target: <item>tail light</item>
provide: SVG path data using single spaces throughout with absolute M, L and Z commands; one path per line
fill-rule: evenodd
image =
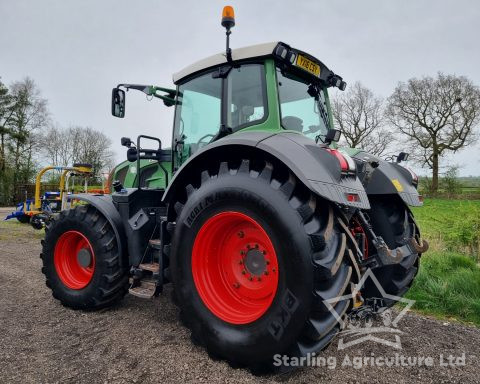
M 341 168 L 341 172 L 345 174 L 355 174 L 356 172 L 356 165 L 353 159 L 347 154 L 337 149 L 333 149 L 330 148 L 326 149 L 326 150 L 336 157 L 336 158 L 339 162 Z
M 360 202 L 360 200 L 361 200 L 359 195 L 355 193 L 346 193 L 345 196 L 346 194 L 347 201 L 352 202 Z

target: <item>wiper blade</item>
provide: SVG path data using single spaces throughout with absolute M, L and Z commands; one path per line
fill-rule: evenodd
M 324 105 L 322 101 L 318 97 L 317 103 L 319 110 L 320 115 L 327 129 L 329 128 L 329 121 L 328 114 Z
M 328 114 L 322 101 L 320 97 L 320 94 L 321 90 L 318 86 L 317 84 L 310 84 L 308 88 L 307 92 L 310 96 L 314 97 L 318 107 L 319 113 L 324 123 L 326 128 L 330 127 L 329 126 L 329 123 Z

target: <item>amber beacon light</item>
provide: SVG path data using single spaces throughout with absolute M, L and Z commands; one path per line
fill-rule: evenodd
M 222 18 L 221 25 L 227 29 L 228 30 L 234 26 L 235 25 L 234 10 L 232 6 L 225 6 L 223 9 L 222 14 Z
M 231 33 L 231 28 L 235 25 L 234 12 L 233 7 L 229 6 L 226 6 L 223 8 L 221 25 L 226 29 L 226 57 L 228 62 L 232 62 L 232 54 L 231 50 L 229 46 L 229 37 Z

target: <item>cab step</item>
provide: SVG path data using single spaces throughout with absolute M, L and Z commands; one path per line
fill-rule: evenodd
M 139 265 L 139 269 L 152 272 L 153 273 L 159 273 L 160 268 L 159 263 L 155 262 L 151 262 L 153 263 L 143 263 Z
M 149 242 L 149 246 L 154 249 L 161 250 L 162 248 L 162 241 L 159 239 L 150 239 Z
M 157 287 L 156 282 L 152 280 L 141 280 L 139 284 L 140 285 L 130 287 L 129 289 L 129 293 L 134 296 L 145 299 L 149 299 L 154 297 L 156 293 Z
M 162 251 L 163 245 L 161 239 L 150 239 L 147 247 L 151 250 L 150 257 L 146 259 L 150 261 L 139 264 L 136 268 L 132 266 L 129 293 L 137 297 L 148 299 L 158 296 L 162 292 L 164 280 L 163 259 Z

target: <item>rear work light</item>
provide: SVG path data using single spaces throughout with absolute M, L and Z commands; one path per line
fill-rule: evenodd
M 336 157 L 339 163 L 341 168 L 341 172 L 345 174 L 355 174 L 356 172 L 356 165 L 353 159 L 347 154 L 342 152 L 337 149 L 333 149 L 330 148 L 326 149 L 326 150 Z

